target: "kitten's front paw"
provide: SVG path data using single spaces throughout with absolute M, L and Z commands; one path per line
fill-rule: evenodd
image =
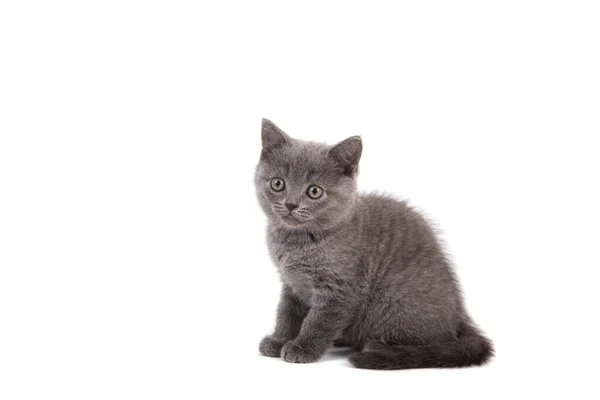
M 303 347 L 292 341 L 286 343 L 283 347 L 281 351 L 281 356 L 286 362 L 297 363 L 310 363 L 315 361 L 320 358 L 321 354 L 313 349 L 307 347 Z
M 282 348 L 285 343 L 276 339 L 270 336 L 266 336 L 266 337 L 262 339 L 259 345 L 259 349 L 260 353 L 266 356 L 271 357 L 280 357 Z

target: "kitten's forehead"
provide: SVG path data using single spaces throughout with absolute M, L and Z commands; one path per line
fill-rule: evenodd
M 280 149 L 268 162 L 270 166 L 282 171 L 287 177 L 300 180 L 308 180 L 327 175 L 331 170 L 331 163 L 327 156 L 329 148 L 326 144 L 295 140 L 293 144 Z

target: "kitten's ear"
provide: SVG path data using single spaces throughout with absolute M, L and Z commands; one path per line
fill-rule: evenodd
M 291 142 L 291 138 L 271 121 L 267 119 L 263 118 L 262 121 L 262 147 L 263 151 L 270 150 L 282 146 Z
M 362 141 L 360 136 L 352 136 L 334 146 L 329 150 L 328 155 L 334 162 L 343 168 L 345 174 L 355 178 L 358 172 L 358 165 L 362 152 Z

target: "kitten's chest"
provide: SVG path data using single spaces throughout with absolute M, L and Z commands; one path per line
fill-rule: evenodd
M 270 252 L 279 270 L 283 282 L 287 285 L 308 305 L 312 305 L 317 283 L 321 280 L 324 273 L 324 269 L 327 264 L 328 255 L 322 245 L 311 243 L 288 243 L 275 240 L 269 244 Z

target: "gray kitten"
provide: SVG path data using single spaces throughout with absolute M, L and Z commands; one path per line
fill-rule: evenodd
M 262 152 L 256 169 L 255 182 L 259 202 L 268 219 L 268 248 L 281 276 L 282 288 L 274 333 L 261 341 L 259 349 L 263 355 L 283 358 L 286 362 L 303 363 L 315 362 L 332 345 L 346 345 L 355 348 L 349 360 L 356 368 L 391 369 L 458 367 L 484 364 L 493 354 L 492 344 L 476 327 L 465 310 L 459 286 L 449 261 L 432 229 L 423 217 L 404 203 L 385 196 L 358 193 L 356 181 L 362 148 L 361 137 L 351 137 L 332 147 L 323 144 L 293 139 L 266 118 L 262 124 Z

